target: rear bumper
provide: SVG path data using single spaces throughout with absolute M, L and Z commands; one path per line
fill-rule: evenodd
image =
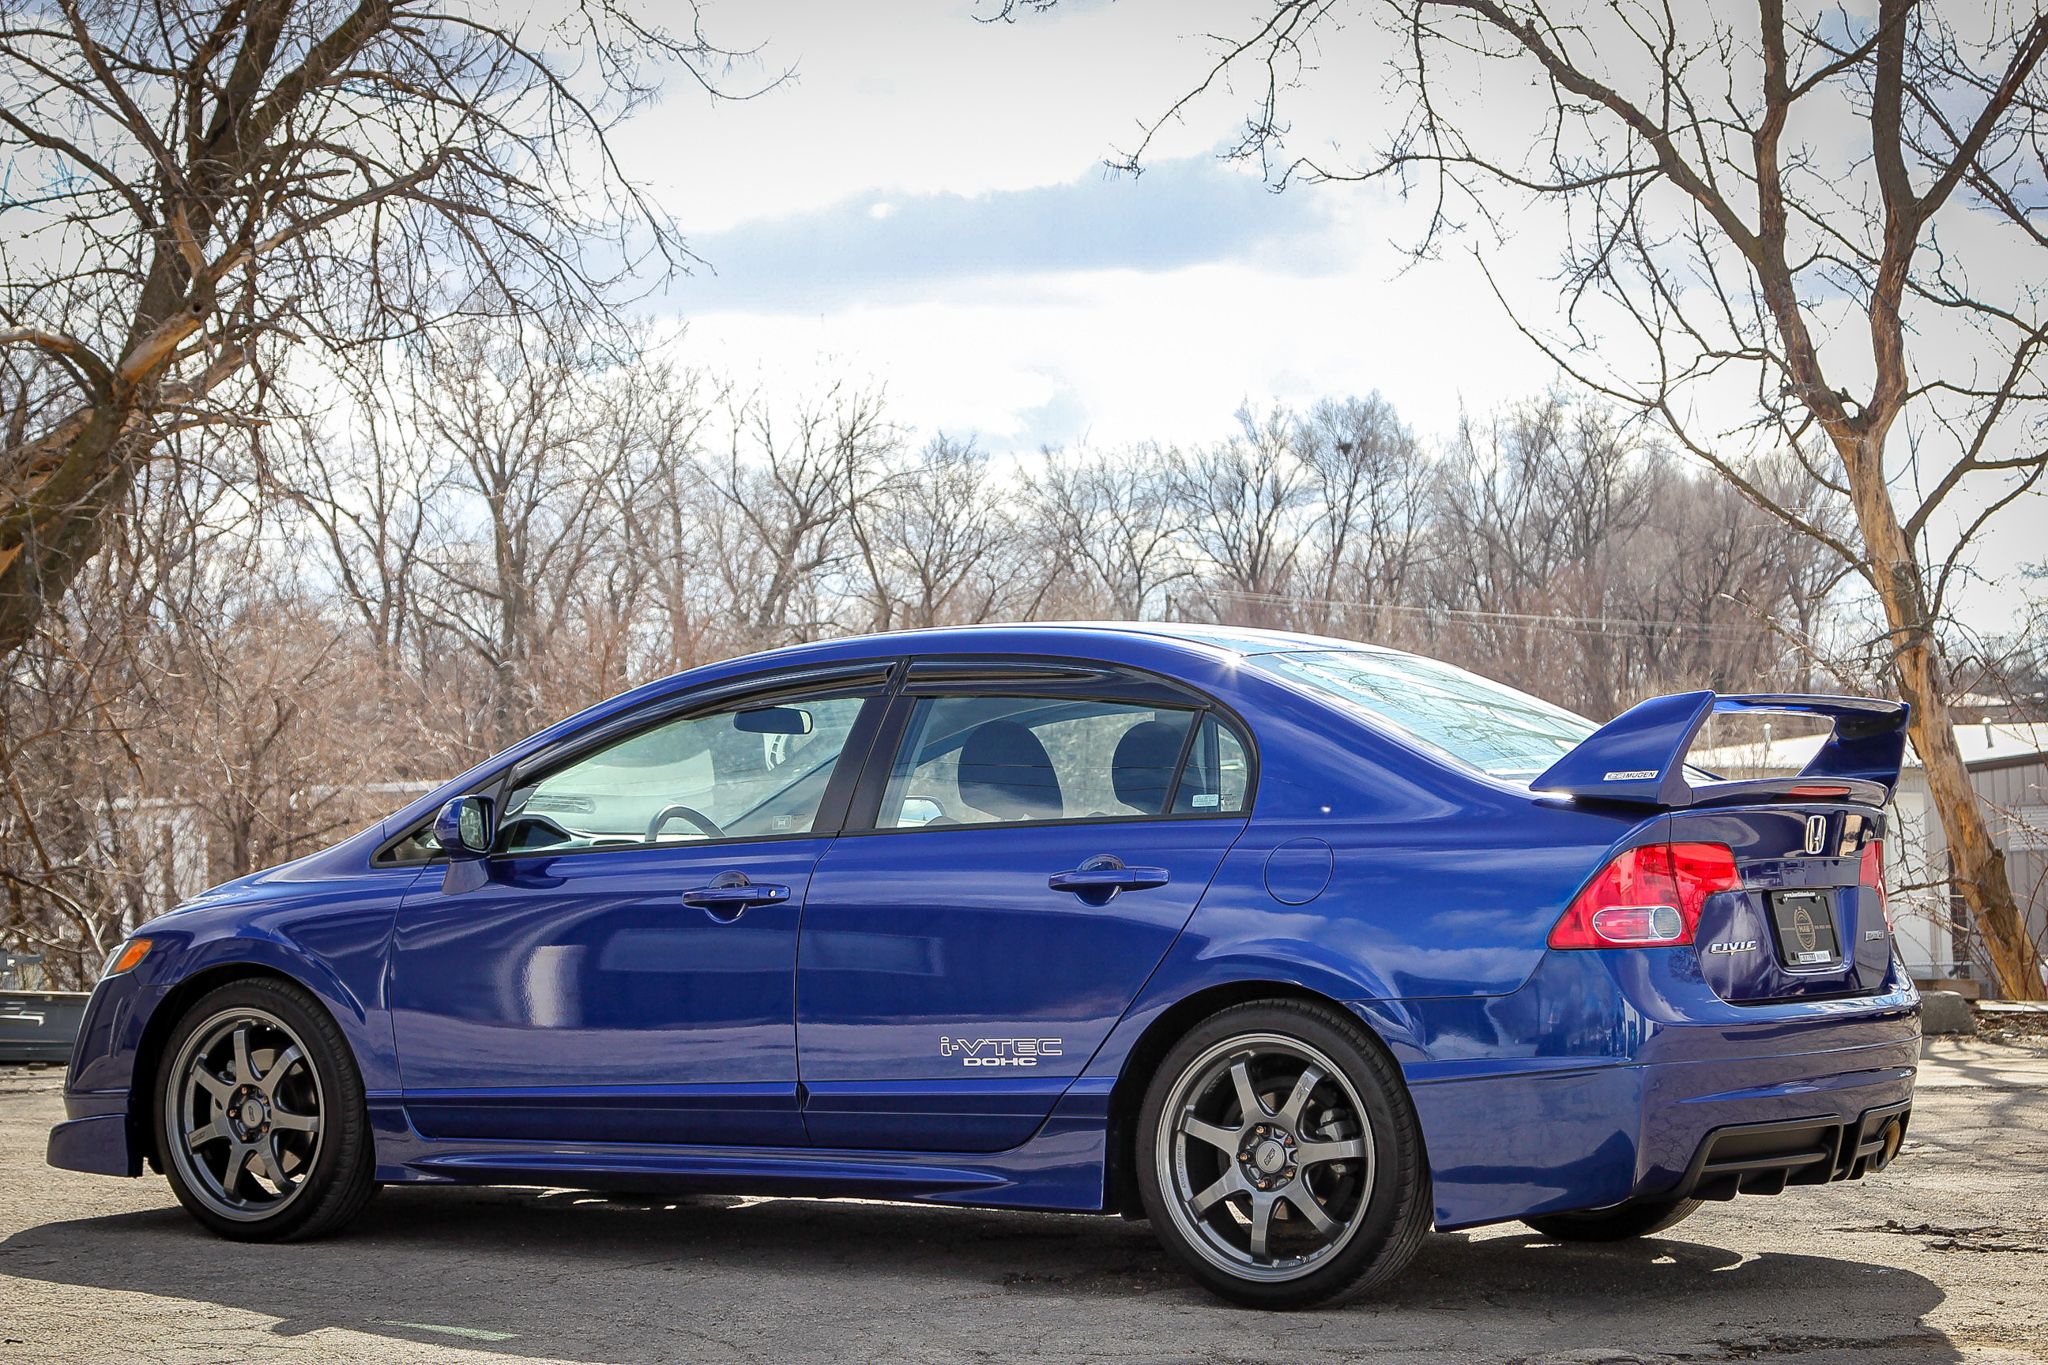
M 1422 1080 L 1411 1085 L 1435 1183 L 1438 1228 L 1451 1229 L 1539 1214 L 1606 1207 L 1637 1198 L 1686 1197 L 1706 1186 L 1706 1197 L 1733 1197 L 1715 1160 L 1732 1160 L 1741 1149 L 1731 1135 L 1782 1126 L 1795 1135 L 1774 1156 L 1826 1149 L 1830 1179 L 1846 1145 L 1855 1156 L 1866 1115 L 1895 1113 L 1911 1102 L 1918 1035 L 1911 1041 L 1849 1049 L 1688 1063 L 1542 1069 L 1503 1074 Z M 1761 1176 L 1750 1185 L 1760 1191 L 1770 1182 Z
M 1488 1000 L 1409 1002 L 1415 1048 L 1401 1059 L 1427 1147 L 1441 1229 L 1465 1227 L 1541 1214 L 1605 1208 L 1637 1198 L 1718 1197 L 1861 1175 L 1879 1168 L 1866 1146 L 1884 1130 L 1865 1126 L 1872 1114 L 1886 1120 L 1910 1106 L 1920 1043 L 1917 996 L 1905 982 L 1877 996 L 1754 1007 L 1728 1005 L 1706 991 L 1689 950 L 1555 954 L 1520 993 Z M 1727 1164 L 1750 1156 L 1765 1162 L 1751 1174 Z M 1776 1148 L 1756 1136 L 1774 1130 L 1784 1139 Z
M 1898 1153 L 1910 1120 L 1911 1102 L 1903 1101 L 1865 1111 L 1852 1123 L 1813 1120 L 1740 1125 L 1720 1129 L 1706 1136 L 1673 1197 L 1730 1200 L 1741 1194 L 1779 1194 L 1789 1185 L 1821 1184 L 1854 1179 L 1883 1170 Z

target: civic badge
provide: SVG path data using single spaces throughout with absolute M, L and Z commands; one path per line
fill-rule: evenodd
M 1812 815 L 1807 818 L 1805 829 L 1805 853 L 1809 855 L 1820 855 L 1827 845 L 1828 819 L 1823 815 Z

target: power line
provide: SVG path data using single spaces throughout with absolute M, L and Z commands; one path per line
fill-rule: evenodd
M 1407 604 L 1375 603 L 1357 599 L 1323 598 L 1303 595 L 1223 588 L 1205 590 L 1209 596 L 1282 605 L 1310 605 L 1343 607 L 1372 612 L 1382 612 L 1431 617 L 1453 617 L 1523 624 L 1581 634 L 1601 633 L 1610 627 L 1680 631 L 1690 634 L 1746 639 L 1770 633 L 1765 627 L 1735 625 L 1726 623 L 1694 625 L 1672 620 L 1516 612 Z

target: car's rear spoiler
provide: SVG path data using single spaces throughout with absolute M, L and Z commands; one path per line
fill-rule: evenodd
M 1720 696 L 1709 690 L 1655 697 L 1638 704 L 1594 732 L 1531 783 L 1531 789 L 1589 799 L 1671 808 L 1741 797 L 1845 796 L 1883 802 L 1896 786 L 1902 765 L 1909 705 L 1899 702 L 1846 696 L 1778 694 Z M 1700 728 L 1714 712 L 1790 712 L 1832 718 L 1834 730 L 1795 779 L 1695 782 L 1687 780 L 1684 758 Z

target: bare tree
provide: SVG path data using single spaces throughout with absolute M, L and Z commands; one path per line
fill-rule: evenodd
M 1391 404 L 1376 392 L 1362 399 L 1327 400 L 1316 405 L 1302 425 L 1303 458 L 1312 472 L 1320 510 L 1311 533 L 1310 627 L 1327 634 L 1348 630 L 1366 639 L 1385 638 L 1393 614 L 1385 609 L 1407 602 L 1424 537 L 1425 502 L 1431 469 L 1426 454 Z M 1347 609 L 1345 599 L 1364 603 L 1363 611 Z
M 0 574 L 0 658 L 15 652 L 99 544 L 145 461 L 167 434 L 198 424 L 248 423 L 265 407 L 267 364 L 296 342 L 337 350 L 421 331 L 452 314 L 549 312 L 558 321 L 613 296 L 647 258 L 663 268 L 686 258 L 675 228 L 623 175 L 608 146 L 615 122 L 654 93 L 639 73 L 656 65 L 693 74 L 707 87 L 729 58 L 687 22 L 678 33 L 637 19 L 611 0 L 577 0 L 555 36 L 585 59 L 580 69 L 543 53 L 490 5 L 433 6 L 418 0 L 0 0 L 0 145 L 9 184 L 0 212 Z
M 432 613 L 435 626 L 476 653 L 490 672 L 487 747 L 499 748 L 530 731 L 546 707 L 539 691 L 544 662 L 604 564 L 618 562 L 606 544 L 619 530 L 615 497 L 635 452 L 632 440 L 611 439 L 602 410 L 603 357 L 577 351 L 558 337 L 529 335 L 517 327 L 474 326 L 449 339 L 415 375 L 405 407 L 422 434 L 453 467 L 447 487 L 462 500 L 448 510 L 451 524 L 427 564 L 441 582 Z
M 1956 880 L 1988 942 L 1995 975 L 2008 995 L 2041 996 L 2042 967 L 1953 737 L 1943 627 L 1975 533 L 2041 481 L 2048 459 L 2038 427 L 2048 396 L 2048 316 L 2041 311 L 2040 149 L 2048 130 L 2048 12 L 2000 2 L 1972 12 L 1911 0 L 1879 0 L 1874 20 L 1833 8 L 1789 18 L 1782 0 L 1761 0 L 1745 20 L 1723 5 L 1643 6 L 1624 0 L 1284 0 L 1246 37 L 1226 41 L 1208 73 L 1151 130 L 1244 72 L 1255 100 L 1235 154 L 1260 160 L 1276 180 L 1389 178 L 1424 195 L 1430 214 L 1419 252 L 1468 227 L 1496 245 L 1531 222 L 1527 204 L 1554 203 L 1564 236 L 1561 324 L 1517 326 L 1579 380 L 1657 420 L 1688 450 L 1773 515 L 1851 563 L 1883 607 L 1889 672 L 1914 710 L 1910 729 L 1953 853 Z M 1354 161 L 1294 123 L 1290 91 L 1324 66 L 1319 49 L 1349 14 L 1363 10 L 1380 20 L 1397 105 L 1370 158 Z M 1803 516 L 1749 479 L 1740 437 L 1815 459 L 1810 478 L 1845 495 L 1855 512 L 1853 539 Z M 1748 420 L 1714 424 L 1700 415 L 1740 406 Z M 1639 337 L 1642 346 L 1616 347 L 1609 331 Z M 1142 162 L 1150 132 L 1125 164 Z
M 1189 575 L 1186 511 L 1175 497 L 1169 472 L 1172 455 L 1154 443 L 1108 451 L 1071 452 L 1045 451 L 1042 465 L 1024 475 L 1022 489 L 1028 512 L 1039 527 L 1056 572 L 1076 576 L 1078 592 L 1069 592 L 1069 608 L 1126 619 L 1139 619 L 1163 610 L 1169 589 Z
M 861 510 L 893 473 L 888 467 L 900 447 L 901 434 L 888 418 L 880 393 L 836 385 L 786 411 L 759 396 L 730 398 L 726 405 L 726 449 L 722 458 L 707 460 L 699 509 L 714 549 L 714 567 L 734 619 L 728 639 L 740 650 L 786 643 L 836 628 L 835 578 L 857 553 L 851 529 Z
M 1277 599 L 1290 592 L 1303 541 L 1302 512 L 1313 480 L 1299 453 L 1299 421 L 1277 404 L 1261 415 L 1246 404 L 1234 415 L 1239 429 L 1229 440 L 1176 455 L 1169 467 L 1171 494 L 1185 511 L 1190 538 L 1210 564 L 1211 590 L 1237 606 L 1233 614 L 1249 625 L 1276 625 L 1285 606 Z
M 1002 611 L 1025 617 L 1033 613 L 1049 579 L 1031 572 L 1014 517 L 1004 505 L 986 456 L 970 441 L 955 440 L 939 432 L 904 469 L 856 509 L 850 525 L 865 570 L 871 629 L 916 628 L 987 621 Z
M 451 472 L 442 449 L 411 438 L 405 422 L 369 390 L 350 403 L 323 414 L 303 413 L 269 428 L 270 459 L 264 488 L 277 502 L 298 512 L 307 551 L 332 574 L 338 602 L 361 623 L 387 675 L 400 671 L 402 652 L 417 630 L 426 584 L 426 555 L 443 533 L 434 512 L 447 496 Z

